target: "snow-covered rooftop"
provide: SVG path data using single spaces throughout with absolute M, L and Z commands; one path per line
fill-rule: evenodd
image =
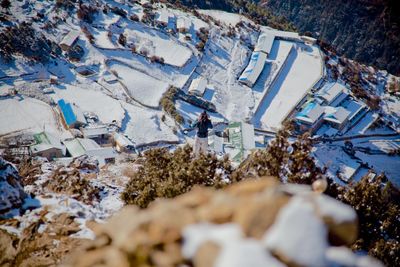
M 66 34 L 60 43 L 60 46 L 63 48 L 68 48 L 72 46 L 76 41 L 80 34 L 80 32 L 75 30 L 71 30 Z
M 342 107 L 335 108 L 331 107 L 326 107 L 325 109 L 325 113 L 324 120 L 328 121 L 333 122 L 340 125 L 350 116 L 350 112 L 344 108 Z
M 273 34 L 269 33 L 261 33 L 259 37 L 256 45 L 254 51 L 260 51 L 266 53 L 268 56 L 271 52 L 271 51 L 275 38 L 275 37 Z
M 303 121 L 310 124 L 314 124 L 324 113 L 324 111 L 325 111 L 323 107 L 317 103 L 313 102 L 308 102 L 300 112 L 296 114 L 296 119 Z
M 317 95 L 322 99 L 329 105 L 342 95 L 347 97 L 348 93 L 348 92 L 347 88 L 343 85 L 335 82 L 336 83 L 330 83 L 324 86 L 321 90 Z
M 189 94 L 193 94 L 199 96 L 203 96 L 204 92 L 205 92 L 207 84 L 207 80 L 206 79 L 202 77 L 198 77 L 198 78 L 193 79 L 189 88 L 188 91 Z
M 259 51 L 256 51 L 252 53 L 250 61 L 248 65 L 239 78 L 239 82 L 243 83 L 251 87 L 255 84 L 263 69 L 267 58 L 267 54 L 264 53 Z

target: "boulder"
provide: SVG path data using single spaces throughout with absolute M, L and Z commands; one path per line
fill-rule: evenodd
M 311 186 L 299 185 L 282 185 L 270 177 L 257 180 L 246 180 L 221 190 L 198 187 L 187 193 L 174 199 L 159 199 L 144 209 L 132 206 L 127 206 L 105 224 L 93 227 L 97 238 L 86 247 L 76 252 L 65 262 L 65 266 L 86 266 L 95 265 L 101 262 L 103 266 L 155 266 L 192 266 L 196 267 L 211 266 L 221 267 L 274 266 L 337 266 L 332 257 L 328 252 L 332 245 L 347 244 L 355 238 L 357 230 L 357 218 L 354 210 L 338 201 L 311 190 Z

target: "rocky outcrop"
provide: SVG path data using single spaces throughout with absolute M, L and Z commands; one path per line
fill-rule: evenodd
M 21 179 L 18 172 L 12 164 L 0 158 L 0 219 L 9 217 L 12 211 L 21 210 L 24 200 L 28 195 L 25 193 L 21 184 Z
M 66 254 L 80 246 L 88 240 L 73 238 L 69 236 L 81 230 L 78 224 L 74 221 L 75 217 L 69 214 L 64 213 L 54 216 L 50 219 L 46 217 L 48 211 L 42 210 L 40 219 L 29 224 L 22 232 L 19 237 L 0 228 L 0 266 L 56 266 Z
M 215 266 L 219 267 L 260 266 L 381 266 L 381 264 L 368 256 L 357 256 L 345 246 L 353 242 L 357 236 L 357 216 L 353 209 L 325 195 L 312 191 L 310 187 L 299 185 L 281 185 L 271 177 L 258 180 L 248 180 L 218 191 L 208 188 L 195 188 L 190 192 L 174 199 L 155 201 L 148 208 L 142 210 L 134 206 L 127 206 L 106 224 L 92 227 L 98 238 L 71 256 L 63 266 L 148 266 L 189 266 L 204 267 Z

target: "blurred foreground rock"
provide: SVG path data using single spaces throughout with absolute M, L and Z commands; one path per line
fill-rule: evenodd
M 217 191 L 209 188 L 195 188 L 190 192 L 174 199 L 156 201 L 143 211 L 133 206 L 126 207 L 106 224 L 93 226 L 97 238 L 67 259 L 63 266 L 187 266 L 205 267 L 214 266 L 220 267 L 275 266 L 382 266 L 380 262 L 367 256 L 358 256 L 345 246 L 351 244 L 357 237 L 357 217 L 353 209 L 327 196 L 311 191 L 310 187 L 299 185 L 283 185 L 268 177 L 257 181 L 250 180 L 233 185 L 224 190 Z
M 17 169 L 10 163 L 6 161 L 0 157 L 0 219 L 7 218 L 12 216 L 12 212 L 18 210 L 22 211 L 22 207 L 24 203 L 24 200 L 27 196 L 23 189 L 21 182 L 21 178 L 18 173 Z

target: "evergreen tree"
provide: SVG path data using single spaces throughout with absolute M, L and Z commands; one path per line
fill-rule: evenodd
M 0 5 L 2 5 L 0 6 L 4 9 L 9 9 L 11 7 L 11 3 L 10 0 L 2 0 Z
M 353 250 L 365 250 L 371 255 L 379 259 L 388 266 L 397 266 L 400 261 L 400 192 L 390 182 L 384 183 L 386 179 L 385 175 L 380 175 L 372 180 L 367 174 L 362 180 L 351 187 L 343 194 L 338 195 L 339 199 L 353 207 L 356 211 L 358 215 L 360 227 L 359 239 L 353 245 Z

